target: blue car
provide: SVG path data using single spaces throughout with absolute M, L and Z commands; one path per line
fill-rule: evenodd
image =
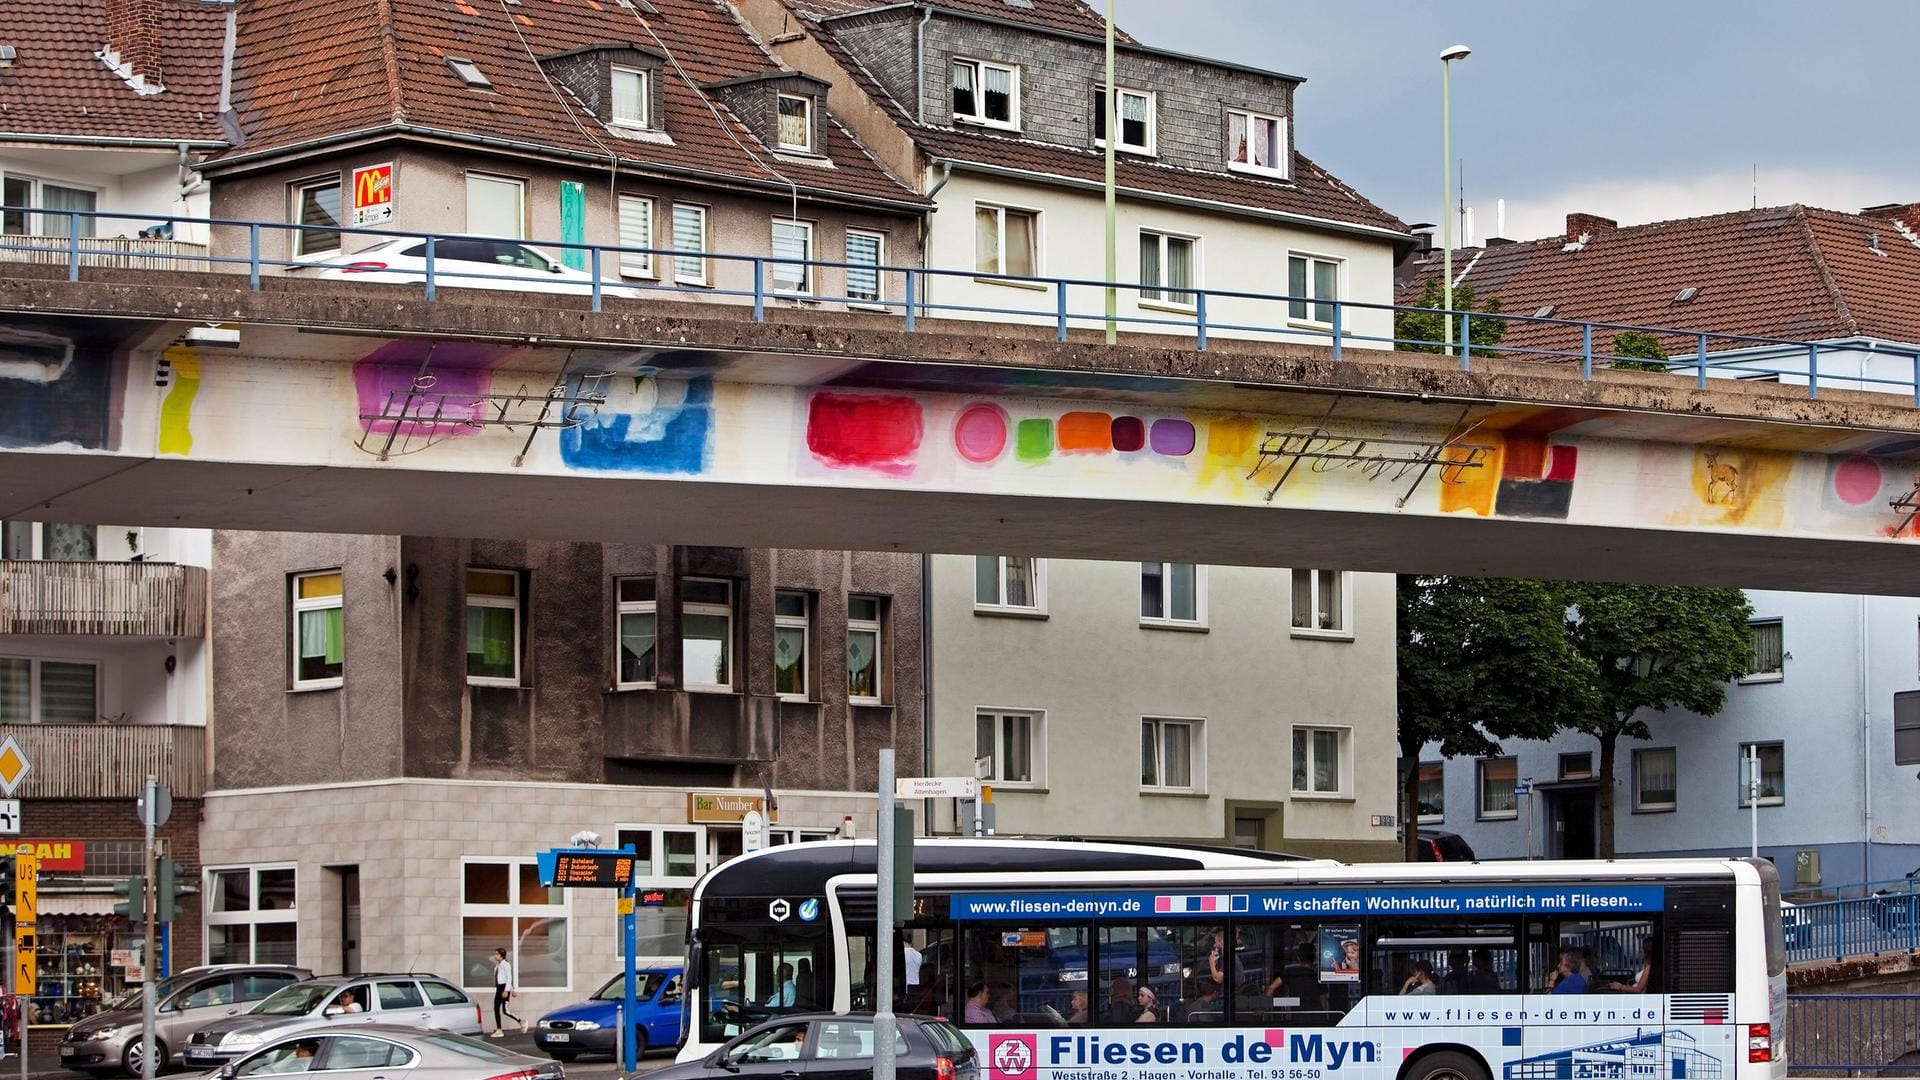
M 569 1062 L 584 1053 L 616 1053 L 616 1006 L 624 997 L 623 976 L 615 976 L 586 1001 L 564 1007 L 540 1017 L 535 1029 L 536 1047 L 558 1061 Z M 636 975 L 635 1042 L 641 1055 L 651 1049 L 677 1047 L 682 1040 L 682 969 L 680 965 L 641 968 Z

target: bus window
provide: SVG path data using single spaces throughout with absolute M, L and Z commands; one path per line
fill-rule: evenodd
M 1066 1022 L 1074 1009 L 1074 991 L 1088 989 L 1089 930 L 1084 926 L 970 928 L 959 933 L 965 955 L 958 986 L 967 999 L 959 1004 L 958 1019 L 969 1026 L 1056 1026 Z M 982 987 L 986 1001 L 976 1001 L 970 991 Z
M 958 970 L 958 944 L 955 932 L 950 926 L 925 929 L 923 942 L 918 946 L 921 958 L 918 983 L 907 988 L 908 1011 L 925 1015 L 952 1017 L 957 1015 L 955 989 Z
M 1397 919 L 1376 922 L 1368 970 L 1368 983 L 1373 994 L 1489 995 L 1517 992 L 1520 982 L 1517 925 L 1511 920 Z M 1435 984 L 1430 992 L 1422 988 L 1422 979 L 1412 978 L 1417 967 Z
M 1200 927 L 1125 924 L 1100 927 L 1098 949 L 1099 979 L 1093 993 L 1095 1018 L 1104 1025 L 1165 1021 L 1178 1008 L 1183 991 L 1183 959 L 1199 951 L 1204 966 L 1206 951 L 1201 942 L 1211 940 L 1210 928 Z
M 1336 1025 L 1364 993 L 1358 967 L 1361 950 L 1361 927 L 1355 923 L 1275 922 L 1236 922 L 1236 951 L 1247 972 L 1232 998 L 1230 1019 L 1233 1024 L 1307 1027 Z

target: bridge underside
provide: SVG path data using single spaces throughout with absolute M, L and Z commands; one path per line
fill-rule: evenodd
M 2 279 L 0 334 L 0 517 L 256 529 L 956 552 L 1695 583 L 1919 595 L 1910 505 L 1920 476 L 1920 414 L 1889 397 L 1731 383 L 1700 392 L 1684 377 L 1618 372 L 1592 381 L 1537 365 L 1387 354 L 1218 341 L 1207 353 L 1142 339 L 1115 347 L 1018 328 L 949 323 L 902 334 L 896 317 L 775 310 L 764 324 L 721 305 L 633 304 L 594 314 L 575 301 L 475 294 L 428 304 L 406 289 L 275 282 L 255 293 L 225 275 L 122 276 L 74 283 L 30 277 Z M 238 347 L 213 349 L 186 340 L 197 319 L 239 328 Z

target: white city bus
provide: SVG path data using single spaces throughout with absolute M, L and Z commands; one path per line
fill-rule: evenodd
M 907 984 L 905 957 L 895 963 L 896 1010 L 945 1016 L 965 1029 L 981 1054 L 982 1080 L 1780 1080 L 1786 1076 L 1785 973 L 1777 874 L 1769 862 L 1737 859 L 1349 865 L 1171 845 L 963 839 L 917 841 L 915 893 L 905 936 L 917 951 L 917 979 Z M 868 1009 L 875 908 L 875 845 L 870 841 L 836 841 L 773 848 L 732 860 L 704 877 L 691 896 L 686 1041 L 680 1060 L 699 1059 L 745 1027 L 788 1011 Z

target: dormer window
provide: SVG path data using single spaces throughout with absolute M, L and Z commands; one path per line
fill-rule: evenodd
M 1155 107 L 1154 96 L 1148 92 L 1127 89 L 1123 87 L 1118 90 L 1119 127 L 1120 137 L 1116 145 L 1117 150 L 1149 155 L 1155 153 Z M 1095 145 L 1105 146 L 1108 109 L 1105 87 L 1095 87 L 1093 104 L 1094 118 L 1093 127 Z
M 1017 67 L 976 60 L 957 59 L 953 61 L 952 80 L 953 115 L 956 121 L 968 122 L 1016 130 L 1019 125 L 1019 71 Z
M 809 98 L 797 95 L 779 94 L 778 98 L 777 149 L 811 153 L 814 149 L 813 122 L 813 101 Z
M 643 70 L 615 65 L 611 70 L 612 97 L 609 122 L 620 126 L 644 128 L 652 127 L 649 73 Z
M 1229 170 L 1281 177 L 1286 176 L 1285 159 L 1286 131 L 1285 122 L 1281 117 L 1242 110 L 1228 110 L 1227 137 L 1227 162 Z

